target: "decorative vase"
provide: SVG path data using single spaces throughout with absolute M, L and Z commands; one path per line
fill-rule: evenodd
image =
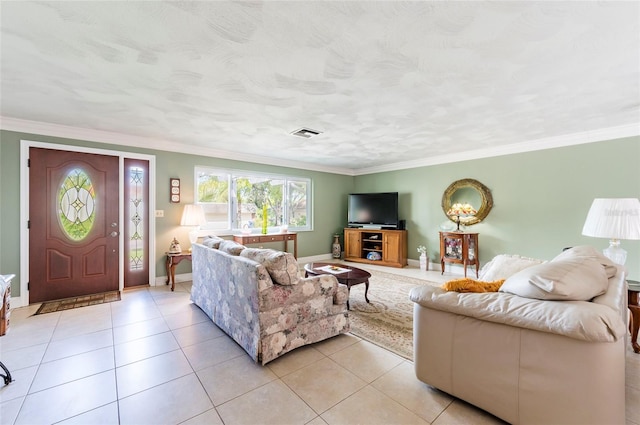
M 181 253 L 181 248 L 180 244 L 176 238 L 174 237 L 170 245 L 169 252 L 174 254 Z
M 420 264 L 420 269 L 423 271 L 427 271 L 428 269 L 428 262 L 426 253 L 422 253 L 419 258 Z
M 341 247 L 339 239 L 339 234 L 338 236 L 337 234 L 332 237 L 334 238 L 332 246 L 332 257 L 336 259 L 342 258 L 341 257 Z
M 267 211 L 267 207 L 266 202 L 264 205 L 263 203 L 262 214 L 262 234 L 267 234 L 268 222 Z

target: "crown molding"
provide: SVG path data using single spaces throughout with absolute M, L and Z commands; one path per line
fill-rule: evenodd
M 183 153 L 188 152 L 189 154 L 230 160 L 314 171 L 353 176 L 354 170 L 345 168 L 325 166 L 299 161 L 286 160 L 261 156 L 193 146 L 185 143 L 173 141 L 136 136 L 119 133 L 40 122 L 0 116 L 0 129 L 5 130 L 19 132 L 103 143 L 108 143 L 116 145 L 149 149 L 151 147 L 155 150 Z
M 506 145 L 461 152 L 422 159 L 395 163 L 372 167 L 362 168 L 353 170 L 355 176 L 384 172 L 393 171 L 458 162 L 535 151 L 604 141 L 640 135 L 640 122 L 619 126 L 546 138 Z
M 548 149 L 611 140 L 640 135 L 640 123 L 636 123 L 522 142 L 506 145 L 461 152 L 422 159 L 356 169 L 326 166 L 298 161 L 285 160 L 261 156 L 193 146 L 179 142 L 128 135 L 120 133 L 89 129 L 32 121 L 0 116 L 0 129 L 12 131 L 112 144 L 130 147 L 148 148 L 151 146 L 157 150 L 190 154 L 253 163 L 351 176 L 356 176 L 430 166 Z

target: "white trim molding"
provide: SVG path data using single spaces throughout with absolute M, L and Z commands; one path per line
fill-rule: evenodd
M 27 226 L 30 215 L 29 204 L 29 174 L 28 161 L 30 148 L 40 148 L 115 156 L 119 158 L 120 175 L 119 188 L 119 195 L 122 199 L 124 194 L 123 166 L 124 158 L 149 160 L 149 229 L 155 229 L 155 214 L 151 213 L 155 211 L 156 199 L 156 160 L 155 156 L 129 152 L 99 149 L 35 141 L 22 139 L 20 145 L 20 287 L 20 297 L 12 297 L 12 307 L 29 306 L 29 293 L 28 289 L 29 275 L 29 231 Z M 156 282 L 155 263 L 155 230 L 149 233 L 149 282 Z M 123 291 L 124 281 L 124 259 L 121 254 L 119 261 L 119 288 Z M 124 236 L 120 231 L 119 244 L 119 252 L 124 253 Z M 123 223 L 124 213 L 124 205 L 120 204 L 119 223 Z
M 12 131 L 44 135 L 143 148 L 152 147 L 157 150 L 182 153 L 187 152 L 194 155 L 299 169 L 353 176 L 416 168 L 520 153 L 611 140 L 640 135 L 640 123 L 634 123 L 612 127 L 557 136 L 552 137 L 469 151 L 372 167 L 354 169 L 326 166 L 298 161 L 284 160 L 255 155 L 192 146 L 184 143 L 123 134 L 119 133 L 38 122 L 0 116 L 0 129 Z

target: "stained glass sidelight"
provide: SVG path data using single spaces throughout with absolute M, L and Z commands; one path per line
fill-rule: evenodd
M 144 213 L 143 205 L 144 197 L 144 169 L 137 167 L 129 167 L 129 183 L 128 187 L 129 199 L 129 218 L 130 222 L 129 229 L 129 263 L 130 270 L 139 270 L 144 268 L 144 231 L 143 221 Z
M 94 188 L 90 178 L 82 169 L 77 168 L 70 171 L 62 180 L 58 197 L 58 208 L 61 227 L 69 238 L 74 241 L 81 241 L 88 235 L 94 224 L 96 211 L 95 210 L 96 196 Z

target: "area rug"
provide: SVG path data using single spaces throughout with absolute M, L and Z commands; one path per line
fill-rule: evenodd
M 67 310 L 77 308 L 99 304 L 108 303 L 121 300 L 121 296 L 120 291 L 112 291 L 103 293 L 83 296 L 45 302 L 40 306 L 35 315 Z
M 393 352 L 409 360 L 413 360 L 413 303 L 409 298 L 409 293 L 412 288 L 427 285 L 439 286 L 438 283 L 377 271 L 372 271 L 370 281 L 368 296 L 370 303 L 366 303 L 364 298 L 365 284 L 352 286 L 350 294 L 350 315 L 351 333 Z

